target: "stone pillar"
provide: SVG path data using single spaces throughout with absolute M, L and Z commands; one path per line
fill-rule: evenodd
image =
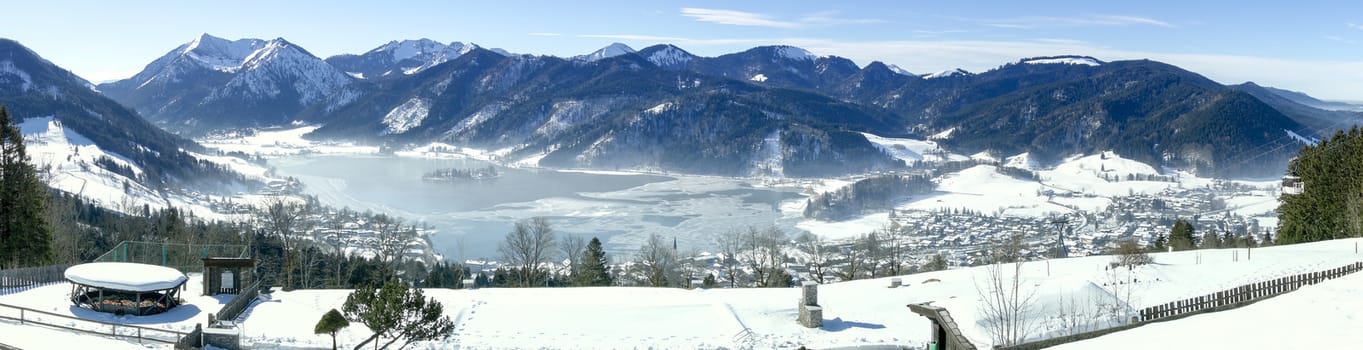
M 814 282 L 804 282 L 802 286 L 802 296 L 799 307 L 799 312 L 797 321 L 802 325 L 808 328 L 819 328 L 822 324 L 822 308 L 818 305 L 817 298 L 817 290 L 818 284 Z
M 801 305 L 811 306 L 815 306 L 819 305 L 817 301 L 817 290 L 818 284 L 814 282 L 807 281 L 802 283 L 802 294 Z

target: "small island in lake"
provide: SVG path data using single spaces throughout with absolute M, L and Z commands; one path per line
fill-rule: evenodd
M 488 166 L 484 168 L 468 169 L 449 168 L 447 169 L 441 169 L 425 173 L 422 180 L 442 182 L 468 180 L 489 180 L 498 178 L 500 176 L 494 166 Z

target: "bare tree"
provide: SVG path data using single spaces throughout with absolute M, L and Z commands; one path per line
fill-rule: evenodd
M 869 278 L 873 278 L 880 277 L 879 270 L 885 259 L 887 249 L 884 246 L 883 236 L 887 235 L 886 232 L 877 230 L 869 233 L 861 237 L 858 241 L 855 246 L 862 251 L 861 256 L 864 260 L 862 267 L 866 271 Z
M 293 289 L 293 273 L 296 257 L 303 234 L 307 234 L 315 224 L 308 216 L 315 209 L 311 201 L 300 202 L 281 196 L 273 196 L 266 199 L 264 208 L 259 208 L 256 217 L 259 226 L 270 235 L 279 239 L 282 245 L 283 260 L 281 269 L 284 275 L 283 285 L 287 289 Z
M 577 274 L 577 270 L 580 266 L 587 243 L 583 236 L 574 234 L 566 234 L 560 236 L 558 247 L 562 256 L 564 256 L 568 263 L 566 274 L 569 281 L 574 281 Z
M 741 265 L 738 254 L 743 251 L 743 232 L 736 230 L 730 230 L 723 233 L 719 236 L 717 241 L 721 255 L 719 259 L 722 271 L 726 276 L 730 288 L 736 288 L 742 272 Z
M 402 219 L 380 214 L 371 219 L 370 225 L 376 234 L 375 259 L 385 264 L 384 274 L 390 277 L 395 276 L 408 246 L 416 236 L 415 226 L 404 225 Z
M 864 239 L 865 235 L 856 238 L 853 244 L 849 244 L 842 249 L 844 264 L 839 276 L 842 280 L 847 281 L 859 279 L 864 267 L 865 253 L 862 245 L 855 242 L 860 242 Z
M 886 274 L 890 276 L 895 276 L 900 275 L 907 259 L 906 250 L 909 240 L 910 232 L 908 227 L 899 225 L 897 222 L 892 221 L 884 230 L 886 232 L 885 239 L 885 245 L 884 260 L 886 264 Z
M 809 272 L 814 281 L 821 284 L 829 282 L 827 276 L 831 272 L 830 269 L 834 257 L 833 253 L 836 251 L 833 247 L 827 246 L 824 239 L 816 235 L 809 235 L 799 243 L 800 250 L 809 256 L 807 263 L 809 268 Z
M 1139 294 L 1138 281 L 1134 273 L 1135 266 L 1128 265 L 1122 266 L 1110 266 L 1105 270 L 1103 285 L 1109 289 L 1109 298 L 1095 301 L 1100 311 L 1107 315 L 1113 326 L 1126 323 L 1133 316 L 1134 310 L 1131 305 L 1138 301 Z
M 504 242 L 500 245 L 499 250 L 508 265 L 518 268 L 520 287 L 530 287 L 541 265 L 546 265 L 551 258 L 554 241 L 554 237 L 552 228 L 544 217 L 536 217 L 516 222 L 513 229 L 506 237 Z
M 778 274 L 777 269 L 782 268 L 781 264 L 785 259 L 785 255 L 780 251 L 785 240 L 785 234 L 780 229 L 773 226 L 764 230 L 760 230 L 750 225 L 743 234 L 743 251 L 739 253 L 742 261 L 754 278 L 754 287 L 766 287 L 772 285 L 774 276 Z
M 670 280 L 676 275 L 677 263 L 677 254 L 658 234 L 652 233 L 636 255 L 637 262 L 642 266 L 646 284 L 655 287 L 665 287 L 681 282 Z
M 1056 305 L 1057 309 L 1052 323 L 1049 328 L 1061 330 L 1063 335 L 1070 335 L 1088 332 L 1098 328 L 1095 322 L 1101 315 L 1094 307 L 1097 303 L 1086 293 L 1082 298 L 1072 294 L 1062 294 Z
M 1009 346 L 1021 343 L 1036 331 L 1035 287 L 1023 281 L 1023 267 L 1025 262 L 1021 257 L 1021 237 L 1015 236 L 1009 239 L 994 242 L 989 249 L 989 264 L 986 268 L 985 282 L 975 281 L 977 291 L 982 300 L 979 306 L 983 322 L 995 345 Z

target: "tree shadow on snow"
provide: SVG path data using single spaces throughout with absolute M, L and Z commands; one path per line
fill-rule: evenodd
M 852 321 L 844 321 L 840 317 L 832 319 L 824 319 L 822 325 L 820 328 L 827 331 L 837 332 L 853 328 L 876 329 L 882 329 L 887 328 L 882 324 L 869 323 Z

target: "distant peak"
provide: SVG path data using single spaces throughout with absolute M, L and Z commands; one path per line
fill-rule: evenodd
M 616 42 L 595 51 L 589 54 L 575 57 L 575 58 L 589 62 L 636 52 L 634 49 L 625 44 Z
M 780 45 L 772 47 L 777 55 L 790 59 L 799 60 L 812 60 L 816 58 L 814 54 L 807 50 L 798 47 L 783 45 Z
M 886 68 L 893 72 L 897 74 L 908 76 L 913 76 L 914 74 L 907 70 L 898 66 L 893 64 L 888 64 L 890 65 L 886 65 Z
M 674 67 L 684 65 L 692 60 L 694 56 L 688 52 L 678 47 L 668 44 L 661 44 L 646 48 L 640 53 L 647 55 L 646 59 L 658 66 L 663 67 Z
M 1019 63 L 1028 64 L 1070 64 L 1077 65 L 1098 66 L 1106 63 L 1093 57 L 1088 56 L 1066 55 L 1060 56 L 1049 56 L 1026 58 L 1019 61 Z
M 958 76 L 968 76 L 973 74 L 962 69 L 957 68 L 955 69 L 949 69 L 941 71 L 923 75 L 922 74 L 922 78 L 927 79 L 932 79 L 949 77 Z

